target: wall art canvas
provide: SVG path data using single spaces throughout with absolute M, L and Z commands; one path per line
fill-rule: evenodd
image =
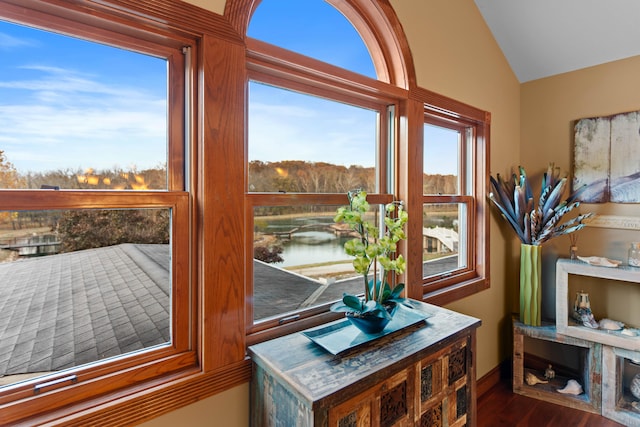
M 587 118 L 579 120 L 575 125 L 574 170 L 573 188 L 577 189 L 586 184 L 588 188 L 580 194 L 578 200 L 588 203 L 603 203 L 607 202 L 622 203 L 640 203 L 640 110 L 606 117 Z

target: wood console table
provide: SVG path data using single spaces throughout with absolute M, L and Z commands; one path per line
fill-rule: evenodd
M 480 320 L 435 306 L 414 301 L 416 308 L 432 315 L 423 323 L 389 335 L 378 340 L 336 356 L 324 350 L 299 332 L 249 347 L 249 353 L 253 361 L 253 376 L 251 384 L 251 425 L 255 427 L 282 426 L 362 427 L 367 426 L 476 426 L 475 331 L 480 325 Z

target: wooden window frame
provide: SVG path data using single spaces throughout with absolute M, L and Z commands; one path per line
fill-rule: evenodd
M 58 379 L 73 372 L 79 380 L 74 384 L 61 384 L 34 396 L 33 388 L 38 379 L 8 386 L 0 391 L 0 408 L 3 423 L 97 425 L 128 425 L 146 420 L 217 392 L 246 382 L 250 376 L 250 364 L 246 359 L 241 320 L 236 320 L 229 332 L 239 338 L 231 343 L 225 333 L 215 334 L 218 329 L 211 321 L 213 316 L 205 316 L 205 305 L 222 314 L 216 297 L 205 288 L 211 271 L 219 271 L 223 256 L 205 243 L 211 230 L 202 224 L 219 213 L 214 208 L 203 214 L 205 202 L 220 188 L 196 173 L 198 169 L 214 163 L 210 158 L 221 157 L 215 149 L 205 150 L 195 142 L 214 140 L 219 134 L 213 122 L 234 123 L 219 105 L 241 105 L 241 94 L 237 92 L 238 85 L 231 91 L 223 91 L 223 101 L 205 93 L 203 88 L 228 84 L 230 75 L 244 72 L 242 43 L 224 18 L 190 5 L 172 0 L 155 0 L 151 3 L 134 0 L 0 0 L 0 16 L 9 21 L 79 37 L 169 59 L 168 181 L 166 190 L 153 191 L 15 190 L 0 190 L 0 204 L 8 210 L 167 208 L 172 209 L 172 282 L 171 343 L 121 357 L 112 361 L 103 361 L 45 377 L 47 381 Z M 211 73 L 222 58 L 238 58 L 236 67 L 224 73 Z M 224 132 L 241 134 L 239 125 L 227 125 Z M 237 200 L 224 200 L 216 206 L 237 205 Z M 216 240 L 224 247 L 229 243 L 224 236 Z M 224 298 L 227 308 L 233 305 L 233 298 Z M 214 176 L 213 182 L 222 182 L 221 176 Z M 144 411 L 139 410 L 144 401 Z
M 443 305 L 478 292 L 489 287 L 489 221 L 486 196 L 489 168 L 488 158 L 491 115 L 487 112 L 421 88 L 417 88 L 411 92 L 413 110 L 410 115 L 416 124 L 411 133 L 415 141 L 415 157 L 409 160 L 408 169 L 415 171 L 414 176 L 410 181 L 414 186 L 409 191 L 418 206 L 410 211 L 420 218 L 423 204 L 430 203 L 463 203 L 466 207 L 467 236 L 466 254 L 466 267 L 424 278 L 422 274 L 421 260 L 419 268 L 414 267 L 410 272 L 413 278 L 420 283 L 422 300 L 439 305 Z M 424 154 L 423 136 L 424 124 L 431 124 L 464 132 L 471 127 L 473 134 L 470 143 L 459 160 L 461 188 L 457 195 L 422 195 L 423 158 Z M 421 242 L 411 242 L 409 252 L 422 254 L 422 239 L 413 239 Z M 464 158 L 465 154 L 472 158 Z M 418 232 L 417 224 L 414 231 Z M 470 164 L 470 169 L 464 165 Z M 465 186 L 468 181 L 470 187 Z

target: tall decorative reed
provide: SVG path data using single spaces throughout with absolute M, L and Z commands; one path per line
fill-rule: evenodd
M 505 180 L 497 173 L 496 178 L 490 177 L 492 189 L 489 198 L 516 233 L 521 242 L 520 297 L 520 320 L 526 324 L 536 326 L 541 325 L 541 250 L 539 246 L 550 239 L 577 231 L 585 226 L 584 221 L 593 215 L 591 213 L 581 214 L 561 224 L 561 221 L 564 216 L 580 205 L 576 198 L 584 187 L 574 191 L 567 199 L 562 200 L 569 182 L 567 177 L 560 178 L 559 168 L 550 163 L 542 178 L 541 191 L 536 205 L 529 180 L 523 167 L 519 166 L 519 175 L 512 173 L 512 179 Z

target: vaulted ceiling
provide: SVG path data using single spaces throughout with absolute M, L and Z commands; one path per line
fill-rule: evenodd
M 474 0 L 516 76 L 521 83 L 633 56 L 640 55 L 640 0 Z

